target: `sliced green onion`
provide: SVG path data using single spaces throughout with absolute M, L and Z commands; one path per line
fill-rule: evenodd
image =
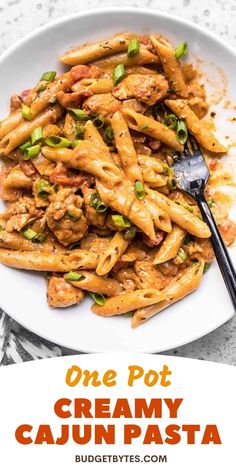
M 53 193 L 51 192 L 52 188 L 49 182 L 45 179 L 40 179 L 40 180 L 36 182 L 36 191 L 38 195 L 42 198 L 47 198 L 48 194 L 49 194 Z
M 112 143 L 112 142 L 114 138 L 114 131 L 112 127 L 108 126 L 105 131 L 105 137 L 104 135 L 106 143 Z
M 190 213 L 194 213 L 194 206 L 190 205 L 185 205 L 184 208 L 186 208 Z
M 132 227 L 130 228 L 125 231 L 124 238 L 125 240 L 129 240 L 134 238 L 136 234 L 136 228 L 134 227 Z
M 88 119 L 89 118 L 87 113 L 82 109 L 80 109 L 68 108 L 68 111 L 70 111 L 76 119 L 83 121 Z
M 97 116 L 93 119 L 93 123 L 97 129 L 98 129 L 102 128 L 105 122 L 105 118 L 102 116 L 99 115 Z
M 205 262 L 204 267 L 203 273 L 206 273 L 210 267 L 212 265 L 210 263 L 206 263 Z
M 124 65 L 122 64 L 118 64 L 113 71 L 113 80 L 115 87 L 125 76 L 125 72 Z
M 64 279 L 68 281 L 76 281 L 80 280 L 83 276 L 83 275 L 76 272 L 74 272 L 72 271 L 64 275 Z
M 178 251 L 177 255 L 175 259 L 177 264 L 181 264 L 181 263 L 185 262 L 185 261 L 187 258 L 187 252 L 181 247 Z
M 143 125 L 139 127 L 139 131 L 144 131 L 149 128 L 149 125 L 147 124 L 143 124 Z
M 29 141 L 25 143 L 19 147 L 20 150 L 23 154 L 24 152 L 27 148 L 31 147 L 32 143 L 31 145 L 31 141 Z
M 3 227 L 0 223 L 0 232 L 4 231 L 3 230 Z
M 25 119 L 29 121 L 32 120 L 32 116 L 31 112 L 30 107 L 26 106 L 28 105 L 22 104 L 21 113 L 22 113 L 22 117 Z
M 212 199 L 208 199 L 210 200 L 207 200 L 208 206 L 211 208 L 215 203 L 216 202 Z
M 176 189 L 177 187 L 177 180 L 174 178 L 169 178 L 167 182 L 167 186 L 170 191 L 172 191 Z
M 73 140 L 71 143 L 71 145 L 73 149 L 79 144 L 81 140 Z
M 95 302 L 97 304 L 101 306 L 105 304 L 106 299 L 105 298 L 102 294 L 94 293 L 90 292 L 90 295 Z
M 118 229 L 123 230 L 127 228 L 130 228 L 131 224 L 129 220 L 125 217 L 121 215 L 112 215 L 112 220 L 114 224 Z
M 181 57 L 182 57 L 187 54 L 188 50 L 188 47 L 187 42 L 183 42 L 179 44 L 175 50 L 175 56 L 178 61 Z
M 186 125 L 184 121 L 183 120 L 179 120 L 177 123 L 176 132 L 177 140 L 178 140 L 180 144 L 185 144 L 188 138 L 188 133 Z
M 70 219 L 74 222 L 78 221 L 81 217 L 82 213 L 83 213 L 81 209 L 77 208 L 74 213 L 69 213 L 68 211 L 67 215 L 69 218 Z
M 45 91 L 47 87 L 45 86 L 47 85 L 41 84 L 37 90 L 37 94 L 38 93 Z
M 67 148 L 71 145 L 71 141 L 70 141 L 66 138 L 55 135 L 51 136 L 46 139 L 45 140 L 45 144 L 47 144 L 49 146 L 57 148 Z
M 169 114 L 164 117 L 164 124 L 169 128 L 174 130 L 175 128 L 176 130 L 178 120 L 177 119 L 176 115 L 173 114 Z
M 46 71 L 48 72 L 44 72 L 40 80 L 43 81 L 43 80 L 48 81 L 53 81 L 55 78 L 57 74 L 57 72 L 55 71 Z
M 42 233 L 38 233 L 33 239 L 34 242 L 38 242 L 41 243 L 45 241 L 46 239 L 46 235 Z
M 138 181 L 135 182 L 134 190 L 135 188 L 135 193 L 136 197 L 140 200 L 144 199 L 145 195 L 145 192 L 144 187 L 142 182 Z
M 192 241 L 192 236 L 189 234 L 187 234 L 184 239 L 183 244 L 186 245 L 190 242 Z
M 76 136 L 81 139 L 83 139 L 84 135 L 85 128 L 83 127 L 85 126 L 77 125 L 76 132 Z
M 107 210 L 107 206 L 101 201 L 99 196 L 96 192 L 92 194 L 90 200 L 90 205 L 95 208 L 98 213 L 102 213 L 106 211 Z
M 25 148 L 24 155 L 24 160 L 29 160 L 34 158 L 37 157 L 41 149 L 41 146 L 39 145 L 35 145 L 33 146 L 29 147 L 28 146 L 26 150 Z
M 80 246 L 80 242 L 78 240 L 77 242 L 69 244 L 68 249 L 71 250 L 77 248 L 81 247 Z
M 134 311 L 130 311 L 128 312 L 123 314 L 123 316 L 128 317 L 132 317 L 134 315 Z
M 37 235 L 37 233 L 30 228 L 25 229 L 23 232 L 22 230 L 22 234 L 26 239 L 30 240 L 33 240 Z
M 140 49 L 140 43 L 138 39 L 139 38 L 133 38 L 133 39 L 129 41 L 128 48 L 128 53 L 127 51 L 128 57 L 132 57 L 138 54 Z
M 49 103 L 51 104 L 55 104 L 57 102 L 57 98 L 56 95 L 54 95 L 49 99 Z
M 98 213 L 102 213 L 106 211 L 107 210 L 107 206 L 102 202 L 99 202 L 96 207 L 97 214 Z
M 35 129 L 31 134 L 31 139 L 32 145 L 36 144 L 42 139 L 43 135 L 43 131 L 42 127 L 39 127 Z

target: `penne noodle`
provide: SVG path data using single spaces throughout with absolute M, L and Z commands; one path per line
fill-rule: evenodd
M 120 159 L 123 168 L 125 173 L 129 179 L 133 182 L 137 181 L 135 180 L 142 181 L 142 173 L 137 160 L 137 156 L 131 136 L 127 125 L 122 113 L 117 111 L 113 116 L 111 120 L 111 125 L 114 131 L 114 134 L 116 146 Z
M 191 213 L 181 205 L 176 204 L 176 203 L 159 192 L 151 189 L 147 186 L 145 186 L 145 190 L 148 198 L 163 210 L 169 214 L 171 220 L 182 228 L 191 234 L 197 237 L 202 238 L 209 238 L 211 234 L 209 229 L 205 222 L 204 222 L 199 218 Z
M 115 184 L 121 180 L 122 176 L 120 170 L 113 162 L 109 162 L 106 156 L 102 154 L 100 148 L 95 146 L 93 143 L 85 140 L 81 140 L 74 150 L 67 149 L 57 149 L 44 146 L 42 150 L 43 155 L 48 159 L 54 162 L 61 162 L 70 168 L 82 170 L 98 177 L 102 180 L 106 181 L 109 183 Z
M 152 217 L 149 211 L 145 206 L 144 202 L 139 200 L 135 197 L 134 188 L 132 184 L 127 180 L 123 180 L 122 182 L 111 188 L 110 188 L 103 183 L 98 180 L 97 179 L 96 184 L 97 190 L 101 199 L 105 205 L 125 216 L 135 225 L 139 228 L 152 239 L 156 238 L 155 237 L 155 232 Z
M 180 118 L 186 120 L 186 125 L 188 129 L 193 135 L 196 139 L 203 147 L 212 152 L 218 153 L 222 153 L 227 152 L 227 147 L 221 144 L 217 139 L 211 132 L 197 116 L 191 109 L 188 105 L 188 101 L 179 99 L 180 100 L 165 100 L 165 104 Z
M 142 170 L 143 178 L 144 181 L 148 183 L 149 186 L 154 187 L 161 187 L 167 184 L 167 177 L 161 174 L 164 170 L 164 166 L 162 161 L 158 160 L 154 157 L 151 157 L 143 155 L 138 155 L 138 162 Z
M 12 169 L 11 170 L 4 180 L 3 179 L 2 185 L 4 189 L 18 188 L 27 189 L 31 189 L 33 184 L 33 183 L 31 178 L 26 176 L 24 172 L 21 170 L 19 166 L 17 166 Z
M 158 64 L 159 60 L 158 56 L 154 54 L 142 45 L 140 45 L 140 52 L 136 55 L 132 57 L 128 57 L 127 53 L 121 53 L 102 59 L 94 61 L 92 64 L 103 69 L 110 68 L 108 67 L 113 67 L 113 68 L 119 64 L 122 64 L 127 67 L 146 64 Z
M 148 209 L 152 216 L 155 227 L 162 230 L 168 233 L 170 233 L 172 229 L 172 226 L 170 217 L 167 212 L 160 208 L 151 199 L 147 197 L 145 197 L 144 202 L 145 205 L 147 209 Z
M 151 35 L 151 40 L 155 48 L 160 59 L 167 79 L 169 84 L 170 89 L 183 97 L 188 97 L 188 89 L 185 83 L 183 75 L 181 69 L 180 65 L 175 56 L 175 51 L 169 42 L 162 37 L 159 37 L 155 35 Z
M 104 305 L 100 306 L 95 303 L 92 307 L 92 312 L 100 316 L 110 316 L 123 314 L 127 312 L 131 311 L 159 302 L 165 298 L 163 294 L 159 291 L 151 288 L 146 288 L 148 289 L 137 290 L 128 293 L 124 293 L 108 299 L 106 300 Z
M 123 112 L 124 116 L 127 123 L 128 127 L 132 129 L 143 133 L 164 143 L 177 151 L 182 152 L 184 147 L 178 141 L 175 132 L 166 126 L 150 117 L 145 116 L 130 109 L 124 107 Z
M 161 246 L 157 251 L 154 260 L 154 264 L 160 264 L 170 260 L 176 257 L 179 250 L 183 242 L 186 235 L 186 231 L 179 227 L 178 225 L 174 224 L 172 227 L 172 231 L 168 234 Z
M 109 39 L 103 41 L 92 43 L 82 45 L 76 48 L 70 50 L 66 53 L 60 57 L 60 61 L 65 64 L 70 65 L 85 64 L 94 60 L 108 56 L 122 51 L 127 51 L 129 42 L 135 35 L 131 33 L 124 33 L 115 36 Z
M 71 113 L 66 113 L 66 115 L 63 129 L 63 133 L 66 138 L 72 141 L 76 139 L 77 127 L 76 122 Z M 55 135 L 57 133 L 51 133 L 51 135 Z
M 0 247 L 7 249 L 11 249 L 15 251 L 31 251 L 50 253 L 58 253 L 65 254 L 67 249 L 54 240 L 48 238 L 44 243 L 35 243 L 25 238 L 24 236 L 17 232 L 13 232 L 1 231 L 0 234 Z
M 28 270 L 55 272 L 67 272 L 79 269 L 95 269 L 98 261 L 98 255 L 91 251 L 79 250 L 73 251 L 73 254 L 67 255 L 47 253 L 14 251 L 6 249 L 0 249 L 0 262 L 10 267 Z
M 17 127 L 5 136 L 0 142 L 0 153 L 7 155 L 16 148 L 26 142 L 29 138 L 34 129 L 45 126 L 50 123 L 54 123 L 56 119 L 58 119 L 61 113 L 61 108 L 57 106 L 51 107 L 47 109 L 31 121 L 24 121 Z
M 109 277 L 103 277 L 99 276 L 92 272 L 84 271 L 79 272 L 82 276 L 81 280 L 75 281 L 69 281 L 75 287 L 92 292 L 99 293 L 106 295 L 110 297 L 119 294 L 121 291 L 121 287 L 118 281 Z
M 89 91 L 94 94 L 102 94 L 111 92 L 113 88 L 114 84 L 112 80 L 110 79 L 94 79 L 90 78 L 92 79 L 83 79 L 78 82 L 75 83 L 71 88 L 73 92 L 84 91 Z
M 99 257 L 98 264 L 97 263 L 96 273 L 101 276 L 106 274 L 111 271 L 114 266 L 119 259 L 126 250 L 128 246 L 129 242 L 125 240 L 121 232 L 116 232 L 108 245 L 103 252 Z
M 110 153 L 108 146 L 105 143 L 101 135 L 91 120 L 88 120 L 85 125 L 85 128 L 84 139 L 89 141 L 95 145 L 95 146 L 99 147 L 103 155 L 108 161 L 113 162 Z
M 53 82 L 49 82 L 46 89 L 38 94 L 36 98 L 32 102 L 30 106 L 30 109 L 32 117 L 35 117 L 44 110 L 45 110 L 46 107 L 50 105 L 50 100 L 55 98 L 56 94 L 60 91 L 65 91 L 71 84 L 71 76 L 70 72 L 66 72 L 68 73 L 65 73 L 54 81 Z
M 201 262 L 194 264 L 186 269 L 179 279 L 175 280 L 167 287 L 160 292 L 165 296 L 164 300 L 157 303 L 151 306 L 144 308 L 138 309 L 134 314 L 132 318 L 132 327 L 135 328 L 153 316 L 157 314 L 164 309 L 169 306 L 181 299 L 193 291 L 197 289 L 201 281 L 204 269 L 204 263 L 202 260 Z
M 23 122 L 23 119 L 21 111 L 17 111 L 13 113 L 12 113 L 6 118 L 0 122 L 0 140 L 1 140 L 9 133 L 14 129 L 22 122 Z

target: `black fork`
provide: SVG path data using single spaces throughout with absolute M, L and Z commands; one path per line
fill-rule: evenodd
M 179 188 L 189 194 L 197 203 L 200 209 L 203 219 L 208 226 L 211 232 L 211 241 L 219 267 L 233 304 L 235 312 L 236 310 L 236 275 L 233 264 L 221 235 L 219 231 L 205 196 L 205 187 L 209 178 L 209 171 L 201 152 L 196 142 L 191 137 L 192 154 L 186 145 L 183 155 L 178 156 L 173 165 L 176 180 L 178 188 Z

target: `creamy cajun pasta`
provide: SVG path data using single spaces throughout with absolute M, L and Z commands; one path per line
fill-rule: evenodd
M 192 134 L 204 152 L 211 175 L 206 192 L 208 201 L 227 246 L 232 244 L 236 236 L 235 225 L 228 217 L 230 202 L 218 188 L 220 180 L 230 184 L 230 177 L 224 170 L 219 159 L 228 148 L 218 140 L 212 131 L 213 120 L 204 118 L 209 109 L 204 86 L 200 81 L 200 75 L 193 65 L 180 59 L 187 53 L 188 44 L 182 43 L 174 48 L 167 39 L 157 34 L 148 37 L 126 32 L 100 42 L 80 46 L 60 56 L 60 61 L 67 66 L 61 77 L 54 71 L 45 71 L 35 87 L 12 97 L 9 116 L 0 123 L 1 184 L 1 196 L 6 205 L 0 217 L 0 262 L 10 267 L 45 272 L 47 283 L 47 299 L 50 307 L 66 307 L 80 303 L 87 293 L 93 298 L 92 312 L 100 316 L 126 315 L 132 317 L 132 326 L 136 327 L 160 311 L 184 297 L 198 287 L 214 256 L 210 241 L 210 231 L 202 219 L 195 201 L 177 188 L 172 167 L 174 160 L 188 143 L 188 134 Z

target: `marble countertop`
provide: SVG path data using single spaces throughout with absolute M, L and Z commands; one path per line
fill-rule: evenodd
M 211 30 L 222 37 L 232 45 L 236 47 L 236 32 L 235 28 L 236 12 L 236 0 L 209 0 L 205 2 L 197 0 L 149 0 L 71 0 L 67 1 L 63 0 L 0 0 L 0 53 L 28 33 L 50 21 L 71 13 L 94 8 L 103 8 L 109 6 L 134 6 L 152 8 L 182 16 Z M 4 313 L 0 313 L 0 364 L 4 365 L 19 361 L 64 355 L 74 353 L 70 350 L 52 344 L 24 329 Z M 236 316 L 227 323 L 212 333 L 198 340 L 180 348 L 167 352 L 166 354 L 213 361 L 236 365 Z

